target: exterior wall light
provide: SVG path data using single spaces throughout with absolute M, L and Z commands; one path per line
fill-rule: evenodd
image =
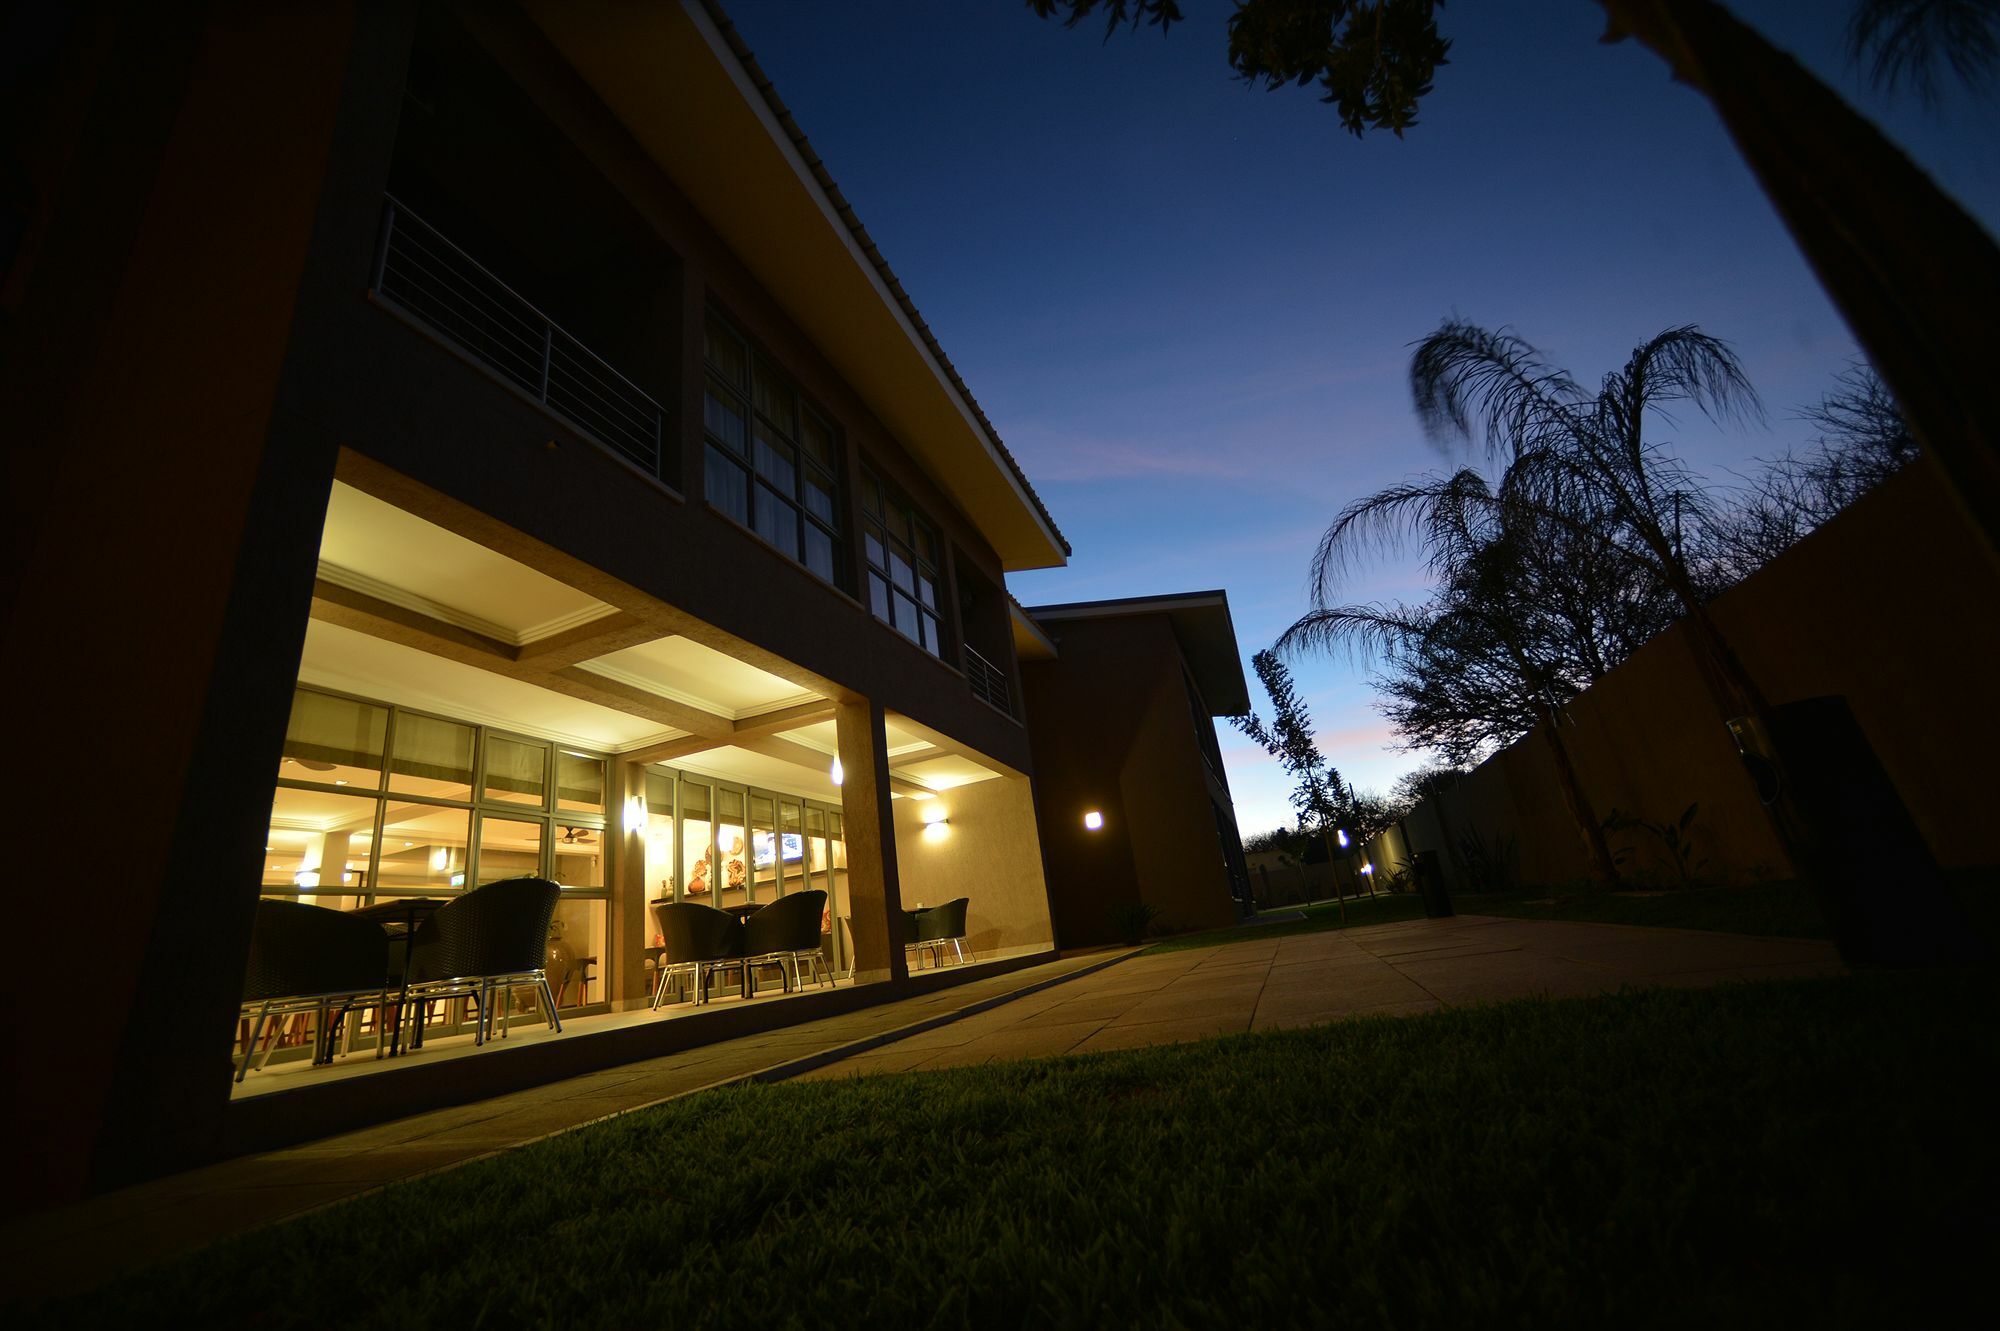
M 1092 831 L 1101 830 L 1104 824 L 1103 814 L 1097 810 L 1089 810 L 1083 816 L 1083 824 L 1086 829 Z
M 1374 871 L 1374 866 L 1370 863 L 1364 862 L 1359 871 L 1365 875 L 1371 875 Z
M 932 800 L 922 805 L 923 834 L 926 840 L 941 841 L 949 835 L 949 823 L 948 810 L 939 802 Z
M 844 782 L 844 768 L 839 756 L 835 755 L 832 762 L 829 775 L 832 784 L 836 787 L 842 786 Z
M 1348 834 L 1345 829 L 1337 829 L 1337 838 L 1339 846 L 1346 849 L 1350 844 L 1350 840 Z
M 632 796 L 626 800 L 623 815 L 623 828 L 628 833 L 636 833 L 642 831 L 646 826 L 648 818 L 648 808 L 644 795 Z

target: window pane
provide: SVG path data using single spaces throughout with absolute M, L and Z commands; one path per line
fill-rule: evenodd
M 746 382 L 746 359 L 743 344 L 736 335 L 711 314 L 706 323 L 705 352 L 708 361 L 728 382 L 741 386 Z
M 261 881 L 266 895 L 297 896 L 310 903 L 342 909 L 356 903 L 342 899 L 369 891 L 368 875 L 377 802 L 375 798 L 281 788 L 274 793 Z
M 486 747 L 483 798 L 489 801 L 524 804 L 542 807 L 545 801 L 545 769 L 548 751 L 542 746 L 489 735 Z
M 882 494 L 879 482 L 872 473 L 864 471 L 862 475 L 862 501 L 864 509 L 867 513 L 878 515 L 882 512 Z
M 681 789 L 682 817 L 683 874 L 681 884 L 683 898 L 710 899 L 713 891 L 712 848 L 713 827 L 709 820 L 710 806 L 710 790 L 708 786 L 683 782 Z
M 940 654 L 937 619 L 929 614 L 920 614 L 920 637 L 921 645 L 934 656 Z
M 605 829 L 595 826 L 564 825 L 559 822 L 551 845 L 553 850 L 552 877 L 563 886 L 573 888 L 600 887 L 604 885 L 603 869 Z
M 886 556 L 883 544 L 872 528 L 864 536 L 868 564 L 878 569 L 886 569 Z
M 928 577 L 919 576 L 917 580 L 918 599 L 928 608 L 935 609 L 937 605 L 935 583 Z
M 482 884 L 508 878 L 540 875 L 543 823 L 482 816 L 480 823 L 478 878 Z
M 914 601 L 899 592 L 894 597 L 894 627 L 915 643 L 919 638 L 917 623 L 919 613 Z
M 704 404 L 704 424 L 709 433 L 739 455 L 745 451 L 745 435 L 744 412 L 741 400 L 711 378 L 708 383 Z
M 745 470 L 712 445 L 706 449 L 705 496 L 714 507 L 738 521 L 747 525 L 749 520 L 747 478 Z
M 825 581 L 833 582 L 835 573 L 834 544 L 830 535 L 815 524 L 808 522 L 804 528 L 805 562 L 810 571 Z
M 934 535 L 922 522 L 914 522 L 915 546 L 918 557 L 926 565 L 935 568 L 938 561 L 938 554 Z
M 837 528 L 841 525 L 835 513 L 832 479 L 809 465 L 806 469 L 803 497 L 807 510 L 829 526 Z
M 390 779 L 390 790 L 456 800 L 471 799 L 474 730 L 471 726 L 401 711 L 397 712 Z
M 755 529 L 758 534 L 780 551 L 794 560 L 799 559 L 798 510 L 766 485 L 759 483 L 757 487 L 757 507 Z
M 758 475 L 768 481 L 779 491 L 789 497 L 796 493 L 796 466 L 792 447 L 781 439 L 774 437 L 764 422 L 760 421 L 755 432 L 755 464 Z
M 561 809 L 602 812 L 604 807 L 605 765 L 603 760 L 565 751 L 557 751 L 557 806 Z M 671 809 L 671 778 L 667 778 L 665 807 Z M 655 774 L 647 773 L 647 790 L 650 804 Z
M 392 805 L 384 830 L 379 862 L 379 889 L 421 889 L 437 895 L 465 886 L 466 853 L 470 815 L 467 811 L 416 805 Z
M 789 438 L 797 432 L 792 389 L 781 371 L 761 356 L 757 361 L 754 394 L 757 410 L 774 424 Z
M 877 574 L 871 573 L 868 578 L 871 608 L 876 617 L 886 622 L 890 616 L 888 597 L 889 593 L 886 581 Z
M 899 589 L 908 593 L 914 589 L 913 571 L 907 560 L 906 552 L 893 544 L 890 549 L 888 566 L 892 582 Z
M 821 465 L 830 469 L 834 466 L 831 428 L 812 411 L 806 410 L 802 416 L 800 442 L 807 454 Z
M 289 779 L 349 785 L 370 791 L 379 788 L 388 713 L 384 708 L 299 688 L 294 695 L 278 775 Z

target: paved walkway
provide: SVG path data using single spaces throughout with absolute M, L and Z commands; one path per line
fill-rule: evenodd
M 1732 980 L 1833 973 L 1841 969 L 1829 943 L 1614 925 L 1463 917 L 1442 921 L 1421 920 L 1135 957 L 1126 952 L 1086 954 L 835 1017 L 696 1049 L 192 1171 L 0 1228 L 0 1304 L 53 1297 L 201 1247 L 235 1233 L 700 1089 L 742 1080 L 835 1077 L 1177 1042 L 1230 1032 L 1310 1025 L 1357 1015 L 1400 1014 L 1532 994 L 1587 994 L 1646 984 L 1700 985 Z
M 1611 992 L 1627 985 L 1704 985 L 1727 981 L 1838 973 L 1842 969 L 1831 943 L 1619 925 L 1464 916 L 1445 920 L 1418 920 L 1148 955 L 803 1074 L 814 1079 L 969 1065 L 995 1060 L 1090 1052 L 1176 1042 L 1225 1033 L 1314 1025 L 1350 1016 L 1411 1014 L 1446 1006 L 1539 994 L 1562 996 Z

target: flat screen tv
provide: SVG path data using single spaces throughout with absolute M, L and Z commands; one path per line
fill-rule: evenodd
M 771 868 L 775 862 L 773 852 L 773 837 L 771 833 L 758 831 L 753 834 L 753 852 L 755 868 Z M 788 863 L 797 863 L 803 859 L 803 840 L 801 834 L 785 833 L 781 837 L 783 859 Z

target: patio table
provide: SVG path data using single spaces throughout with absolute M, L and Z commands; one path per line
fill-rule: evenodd
M 381 923 L 390 939 L 408 938 L 423 921 L 447 903 L 446 899 L 422 897 L 394 897 L 354 909 L 348 913 Z M 406 941 L 403 951 L 397 998 L 394 1005 L 395 1020 L 387 1053 L 392 1058 L 400 1052 L 401 1014 L 407 1002 L 410 951 Z M 413 1036 L 413 1048 L 420 1047 L 422 1031 L 420 1027 Z

